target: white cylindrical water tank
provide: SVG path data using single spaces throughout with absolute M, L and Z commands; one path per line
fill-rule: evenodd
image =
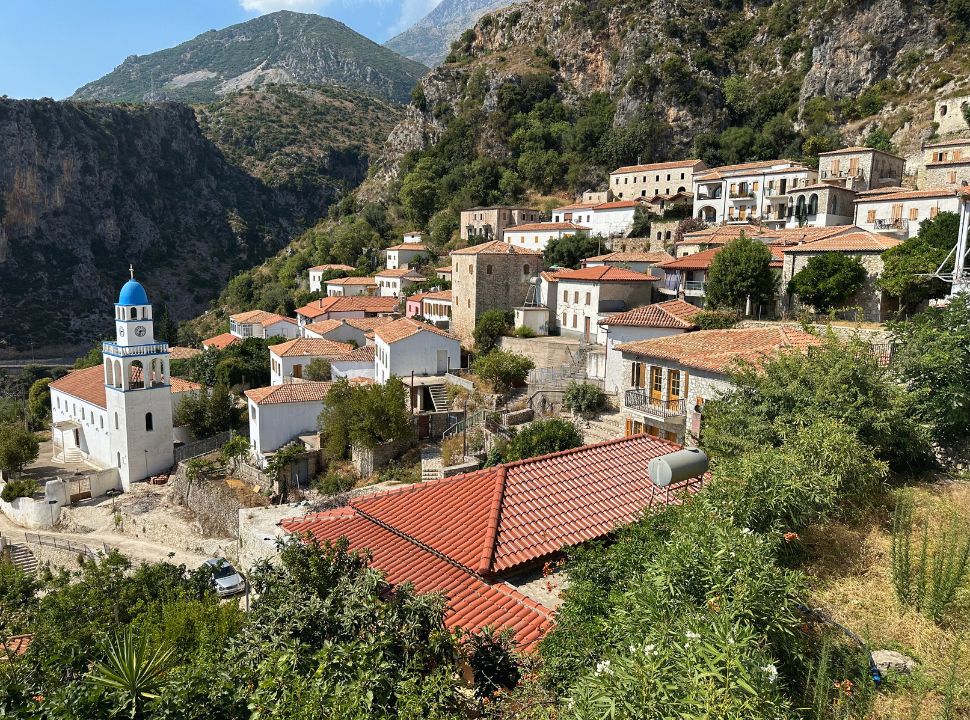
M 698 477 L 707 472 L 709 465 L 709 459 L 703 451 L 697 448 L 691 448 L 678 451 L 652 459 L 648 466 L 648 472 L 653 483 L 659 487 L 665 487 L 671 484 Z

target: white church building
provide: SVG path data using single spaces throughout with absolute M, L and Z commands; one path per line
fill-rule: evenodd
M 131 278 L 123 287 L 114 309 L 116 340 L 103 343 L 103 365 L 72 372 L 51 384 L 52 432 L 55 460 L 83 460 L 101 469 L 117 468 L 122 489 L 128 490 L 131 483 L 170 471 L 174 463 L 173 413 L 184 393 L 197 391 L 201 386 L 171 376 L 168 344 L 154 339 L 151 303 L 142 285 Z

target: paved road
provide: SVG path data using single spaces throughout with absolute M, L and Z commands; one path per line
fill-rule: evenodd
M 167 561 L 193 568 L 199 566 L 208 557 L 188 552 L 184 550 L 113 533 L 72 533 L 60 532 L 56 530 L 38 531 L 39 534 L 83 544 L 97 550 L 104 544 L 117 549 L 124 555 L 135 561 Z M 30 532 L 12 522 L 0 512 L 0 532 L 14 542 L 24 542 L 24 532 Z

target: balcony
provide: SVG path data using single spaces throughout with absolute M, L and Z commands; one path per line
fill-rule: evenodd
M 753 190 L 745 189 L 738 189 L 733 191 L 729 192 L 729 198 L 734 199 L 747 199 L 755 197 L 755 193 Z
M 634 388 L 625 391 L 624 398 L 624 406 L 628 408 L 655 418 L 667 420 L 686 417 L 686 399 L 664 400 L 652 398 L 646 389 Z
M 908 220 L 901 218 L 893 218 L 891 219 L 875 219 L 874 226 L 875 230 L 896 231 L 904 231 L 908 230 Z
M 133 357 L 169 353 L 168 344 L 163 342 L 132 346 L 122 346 L 112 342 L 103 342 L 103 353 L 118 357 Z
M 689 280 L 684 282 L 684 289 L 685 295 L 700 295 L 704 294 L 705 281 Z

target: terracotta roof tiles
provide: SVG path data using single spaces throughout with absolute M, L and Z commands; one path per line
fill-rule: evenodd
M 313 301 L 297 309 L 297 314 L 312 319 L 331 312 L 350 312 L 359 311 L 377 313 L 387 313 L 394 312 L 398 306 L 398 299 L 390 297 L 364 296 L 333 296 Z
M 911 190 L 882 194 L 873 197 L 857 198 L 855 203 L 872 202 L 887 202 L 900 200 L 949 197 L 953 197 L 956 193 L 955 189 L 947 188 L 933 188 L 935 189 L 915 190 Z
M 50 387 L 73 397 L 101 408 L 107 408 L 106 397 L 104 365 L 99 365 L 72 371 L 65 376 L 51 383 Z M 170 380 L 170 390 L 174 394 L 202 389 L 200 384 L 172 376 Z M 136 381 L 141 381 L 141 368 L 133 367 L 131 378 Z
M 253 310 L 231 315 L 230 319 L 238 323 L 247 324 L 258 324 L 265 327 L 282 322 L 291 323 L 296 323 L 293 319 L 281 315 L 260 310 Z
M 618 282 L 648 282 L 660 280 L 657 276 L 649 275 L 624 268 L 604 265 L 571 270 L 563 270 L 556 273 L 558 281 Z
M 326 285 L 345 286 L 376 286 L 376 280 L 372 277 L 345 277 L 326 281 Z
M 392 344 L 422 332 L 431 332 L 450 339 L 458 339 L 449 333 L 433 326 L 410 318 L 401 318 L 391 323 L 377 327 L 375 331 L 375 336 L 387 344 Z
M 269 347 L 270 353 L 279 357 L 338 357 L 347 355 L 355 348 L 350 344 L 326 339 L 310 338 L 297 338 Z
M 403 267 L 404 268 L 386 269 L 375 273 L 375 277 L 401 277 L 412 276 L 419 279 L 424 279 L 422 275 L 414 269 Z
M 492 254 L 506 255 L 510 254 L 515 255 L 525 255 L 542 256 L 541 252 L 524 248 L 496 240 L 477 245 L 451 251 L 449 255 L 469 255 Z
M 629 263 L 636 262 L 659 263 L 674 259 L 674 257 L 666 252 L 661 251 L 657 252 L 613 252 L 606 254 L 587 258 L 585 262 L 608 262 Z
M 340 328 L 345 324 L 339 319 L 329 319 L 305 325 L 303 330 L 306 332 L 311 332 L 318 335 L 324 335 Z
M 688 330 L 697 328 L 691 319 L 703 309 L 682 300 L 676 299 L 660 303 L 657 303 L 637 308 L 610 316 L 599 321 L 599 325 L 616 326 L 664 328 Z
M 329 382 L 305 382 L 301 383 L 289 383 L 246 390 L 244 394 L 257 405 L 316 402 L 323 401 L 326 397 L 333 383 Z
M 585 231 L 591 229 L 587 226 L 580 225 L 570 222 L 546 222 L 542 223 L 530 223 L 507 227 L 504 232 L 527 232 L 550 231 L 567 231 L 571 230 L 578 231 Z
M 409 250 L 422 252 L 427 250 L 427 247 L 421 243 L 409 243 L 405 242 L 397 245 L 386 248 L 387 251 Z
M 872 232 L 860 231 L 852 232 L 784 248 L 783 253 L 841 252 L 882 252 L 903 243 L 901 239 Z
M 221 350 L 237 342 L 242 340 L 233 334 L 226 332 L 202 341 L 202 345 L 207 348 L 213 348 Z
M 681 167 L 693 167 L 703 162 L 698 159 L 689 159 L 685 160 L 662 162 L 658 163 L 623 166 L 616 169 L 610 174 L 651 171 L 669 169 Z
M 352 272 L 357 268 L 344 264 L 324 264 L 311 267 L 310 270 L 317 271 L 337 271 Z

